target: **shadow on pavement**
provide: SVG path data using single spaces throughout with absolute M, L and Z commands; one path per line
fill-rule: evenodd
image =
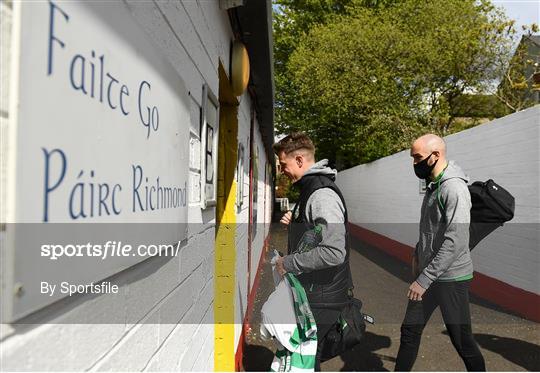
M 367 332 L 364 341 L 350 350 L 341 355 L 340 356 L 344 363 L 344 364 L 340 371 L 389 371 L 383 367 L 383 359 L 388 360 L 395 361 L 395 358 L 375 353 L 374 351 L 384 348 L 390 347 L 391 343 L 391 339 L 389 337 Z
M 340 371 L 388 371 L 383 366 L 383 359 L 394 362 L 395 358 L 375 353 L 373 352 L 382 348 L 388 348 L 391 344 L 391 338 L 367 332 L 363 342 L 340 356 L 344 364 Z M 263 346 L 245 344 L 244 349 L 243 367 L 244 371 L 268 371 L 273 358 L 274 354 L 269 348 Z
M 410 266 L 402 262 L 379 249 L 352 237 L 351 242 L 351 248 L 376 265 L 406 283 L 410 283 L 412 278 Z
M 474 334 L 475 339 L 482 348 L 489 350 L 500 355 L 507 360 L 515 364 L 520 366 L 529 371 L 540 371 L 540 346 L 524 341 L 506 337 L 501 337 L 489 334 Z
M 412 283 L 411 267 L 392 256 L 364 242 L 352 237 L 351 244 L 351 249 L 356 251 L 365 258 L 395 277 L 408 284 Z M 522 317 L 491 302 L 480 298 L 471 293 L 470 294 L 470 300 L 471 304 L 475 304 L 495 311 L 521 318 Z

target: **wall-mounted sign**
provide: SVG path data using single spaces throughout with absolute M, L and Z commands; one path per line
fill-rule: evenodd
M 192 205 L 199 204 L 201 199 L 201 175 L 200 171 L 201 167 L 201 142 L 199 138 L 200 134 L 195 134 L 191 131 L 190 136 L 189 149 L 190 153 L 189 157 L 190 167 L 190 201 L 189 201 Z
M 9 141 L 10 158 L 8 185 L 9 213 L 6 244 L 5 280 L 10 298 L 14 286 L 25 289 L 3 304 L 6 319 L 15 319 L 58 299 L 63 295 L 47 296 L 40 294 L 40 282 L 76 281 L 82 283 L 103 279 L 144 259 L 148 255 L 109 256 L 108 260 L 67 258 L 44 259 L 40 245 L 67 242 L 81 244 L 123 240 L 124 244 L 141 239 L 163 243 L 176 243 L 186 237 L 187 209 L 188 150 L 190 113 L 187 90 L 177 73 L 132 17 L 123 2 L 48 2 L 14 2 L 12 53 L 16 55 L 12 71 L 10 119 L 14 121 Z M 59 225 L 47 223 L 89 223 Z

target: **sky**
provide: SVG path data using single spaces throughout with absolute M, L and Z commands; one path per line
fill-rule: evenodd
M 517 21 L 516 24 L 520 29 L 522 25 L 530 25 L 531 23 L 535 23 L 540 24 L 540 0 L 492 0 L 493 3 L 504 8 L 508 17 Z M 273 4 L 273 9 L 276 10 L 277 6 Z
M 492 3 L 503 8 L 510 19 L 516 20 L 516 28 L 521 34 L 521 25 L 528 25 L 535 23 L 540 26 L 540 0 L 492 0 Z
M 540 0 L 492 0 L 493 3 L 498 6 L 502 6 L 505 10 L 508 17 L 517 21 L 517 25 L 528 24 L 535 23 L 540 24 Z

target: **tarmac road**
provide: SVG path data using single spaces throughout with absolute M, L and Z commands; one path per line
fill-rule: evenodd
M 395 359 L 399 347 L 400 327 L 407 303 L 406 294 L 411 279 L 409 267 L 382 252 L 356 240 L 351 251 L 350 261 L 355 287 L 355 296 L 363 301 L 363 312 L 372 315 L 375 319 L 375 325 L 368 325 L 366 339 L 352 350 L 322 364 L 322 371 L 394 371 Z M 471 312 L 473 323 L 473 332 L 483 354 L 489 371 L 540 371 L 540 324 L 526 320 L 506 312 L 495 306 L 473 297 L 471 301 Z M 440 311 L 436 310 L 424 331 L 419 353 L 414 367 L 415 371 L 465 371 L 464 365 L 454 349 L 445 330 Z M 274 350 L 272 342 L 263 341 L 258 334 L 260 309 L 274 288 L 269 264 L 265 264 L 262 269 L 260 284 L 255 300 L 250 321 L 251 330 L 247 335 L 243 362 L 245 371 L 268 371 Z M 284 228 L 276 224 L 271 231 L 270 251 L 275 248 L 283 252 L 286 245 L 286 232 Z

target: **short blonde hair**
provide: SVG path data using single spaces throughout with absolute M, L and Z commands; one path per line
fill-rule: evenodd
M 314 157 L 315 151 L 315 147 L 312 141 L 305 133 L 301 132 L 296 132 L 290 134 L 279 141 L 273 145 L 273 149 L 275 154 L 279 155 L 279 153 L 283 152 L 288 155 L 293 152 L 300 150 L 304 150 L 308 152 Z

